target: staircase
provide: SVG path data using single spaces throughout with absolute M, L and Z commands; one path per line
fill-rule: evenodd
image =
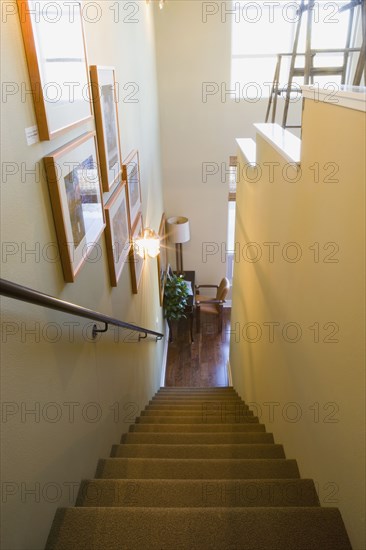
M 296 460 L 286 458 L 282 445 L 275 444 L 272 437 L 232 388 L 161 388 L 119 444 L 113 446 L 111 457 L 99 460 L 95 479 L 82 481 L 75 508 L 59 509 L 56 513 L 47 544 L 47 550 L 135 550 L 140 549 L 189 550 L 195 549 L 240 550 L 343 550 L 352 549 L 338 509 L 321 507 L 312 480 L 301 479 Z

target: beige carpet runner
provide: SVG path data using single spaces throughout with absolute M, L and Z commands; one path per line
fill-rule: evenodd
M 56 514 L 47 543 L 47 550 L 227 550 L 350 550 L 351 546 L 340 513 L 336 508 L 321 508 L 313 481 L 300 478 L 296 460 L 286 458 L 282 445 L 274 443 L 273 438 L 232 388 L 161 388 L 127 433 L 122 436 L 121 444 L 113 446 L 111 457 L 99 460 L 95 479 L 82 481 L 75 507 L 59 509 Z

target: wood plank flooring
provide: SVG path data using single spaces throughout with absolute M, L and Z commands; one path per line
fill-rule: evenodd
M 173 343 L 169 342 L 165 385 L 171 387 L 178 386 L 201 387 L 228 386 L 227 363 L 229 356 L 230 326 L 230 308 L 224 308 L 223 334 L 218 334 L 216 321 L 209 316 L 201 318 L 201 332 L 197 333 L 194 326 L 194 342 L 190 343 L 189 324 L 188 320 L 183 319 L 173 326 Z

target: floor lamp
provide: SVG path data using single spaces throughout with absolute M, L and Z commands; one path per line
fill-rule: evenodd
M 190 231 L 189 222 L 188 218 L 184 217 L 172 217 L 167 220 L 169 240 L 175 245 L 176 249 L 176 269 L 178 273 L 182 273 L 183 271 L 182 244 L 190 240 Z

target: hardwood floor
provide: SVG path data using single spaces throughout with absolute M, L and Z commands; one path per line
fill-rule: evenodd
M 169 343 L 165 382 L 166 386 L 175 387 L 181 386 L 200 387 L 228 386 L 227 365 L 229 354 L 230 328 L 230 308 L 225 308 L 222 334 L 218 334 L 217 329 L 216 318 L 212 322 L 211 317 L 205 318 L 202 314 L 201 323 L 201 332 L 197 333 L 194 326 L 194 342 L 190 343 L 189 324 L 188 320 L 183 319 L 173 326 L 173 342 Z

